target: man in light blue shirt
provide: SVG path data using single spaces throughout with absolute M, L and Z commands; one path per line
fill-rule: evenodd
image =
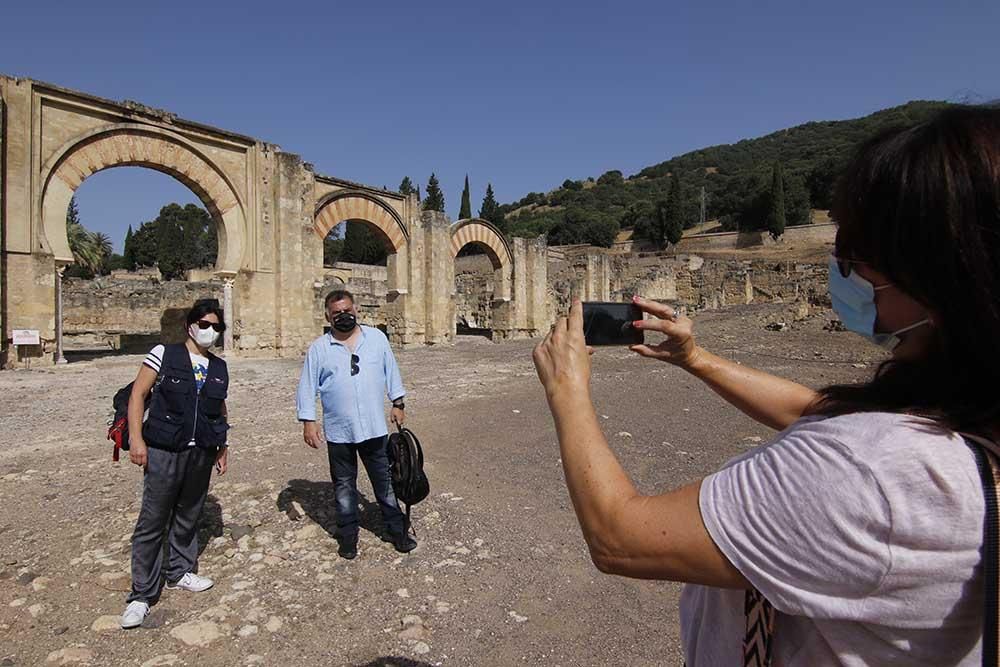
M 352 560 L 357 554 L 358 530 L 357 460 L 359 455 L 365 466 L 379 505 L 388 536 L 397 551 L 407 553 L 418 545 L 409 535 L 391 485 L 387 447 L 388 435 L 384 406 L 386 395 L 392 402 L 391 420 L 401 426 L 404 420 L 404 391 L 398 366 L 385 335 L 375 328 L 358 324 L 353 296 L 347 290 L 334 290 L 325 299 L 326 316 L 332 327 L 331 331 L 313 342 L 307 352 L 297 392 L 297 415 L 304 425 L 304 442 L 316 450 L 325 442 L 336 494 L 339 555 Z M 316 394 L 320 395 L 323 411 L 323 433 L 316 422 Z

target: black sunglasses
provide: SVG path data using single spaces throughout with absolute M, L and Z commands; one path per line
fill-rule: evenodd
M 357 375 L 360 370 L 359 363 L 360 359 L 357 354 L 352 354 L 350 359 L 351 365 L 351 376 Z
M 225 331 L 226 327 L 225 323 L 216 322 L 212 322 L 205 320 L 198 320 L 196 323 L 201 330 L 209 329 L 209 327 L 213 328 L 217 332 L 221 332 Z

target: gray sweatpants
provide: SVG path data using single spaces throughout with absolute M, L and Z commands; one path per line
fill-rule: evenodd
M 142 505 L 132 539 L 132 589 L 126 601 L 142 600 L 148 602 L 155 600 L 159 592 L 162 562 L 162 538 L 169 521 L 170 528 L 168 536 L 169 556 L 166 571 L 166 581 L 173 583 L 195 569 L 198 553 L 197 525 L 205 501 L 216 456 L 216 450 L 189 447 L 175 453 L 149 447 L 147 468 L 144 476 Z

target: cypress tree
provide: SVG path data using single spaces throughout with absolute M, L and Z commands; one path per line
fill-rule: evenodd
M 128 271 L 135 271 L 137 266 L 136 251 L 133 236 L 133 230 L 131 225 L 129 225 L 125 238 L 123 251 L 123 255 L 125 267 Z
M 438 181 L 435 174 L 432 172 L 426 188 L 427 195 L 423 203 L 423 210 L 428 211 L 433 211 L 444 212 L 445 208 L 445 200 Z
M 646 238 L 657 246 L 662 248 L 665 244 L 667 234 L 666 233 L 670 216 L 670 203 L 669 198 L 660 200 L 656 203 L 648 233 Z
M 506 231 L 504 225 L 504 216 L 495 197 L 491 184 L 488 183 L 486 191 L 479 213 L 479 218 L 486 220 L 502 231 Z
M 74 195 L 71 198 L 67 211 L 67 220 L 66 218 L 67 225 L 81 224 L 79 217 L 78 207 Z
M 460 211 L 458 217 L 459 220 L 468 219 L 472 217 L 470 189 L 468 175 L 466 175 L 461 201 Z
M 766 222 L 766 228 L 771 233 L 772 237 L 777 238 L 783 233 L 786 224 L 785 207 L 784 184 L 782 169 L 780 162 L 775 161 L 772 172 L 772 180 L 769 199 L 769 207 Z
M 671 182 L 665 215 L 663 234 L 663 239 L 672 244 L 676 244 L 681 239 L 683 232 L 683 204 L 681 188 L 679 178 L 675 171 L 671 178 Z
M 388 252 L 385 245 L 376 232 L 371 229 L 367 223 L 354 221 L 347 221 L 341 254 L 338 261 L 372 265 L 377 264 L 384 264 Z
M 488 183 L 485 195 L 479 211 L 479 218 L 493 222 L 492 216 L 494 216 L 498 208 L 498 204 L 490 183 Z
M 399 192 L 405 196 L 418 192 L 417 188 L 415 188 L 411 180 L 407 175 L 402 180 L 402 181 L 399 187 Z
M 185 268 L 185 239 L 184 230 L 179 220 L 183 214 L 183 209 L 175 202 L 161 208 L 160 213 L 156 220 L 156 264 L 165 279 L 170 280 L 181 278 Z

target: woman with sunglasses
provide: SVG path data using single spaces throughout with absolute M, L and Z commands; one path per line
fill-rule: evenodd
M 140 627 L 149 612 L 149 605 L 159 597 L 163 532 L 169 525 L 166 575 L 166 588 L 200 592 L 213 586 L 212 580 L 196 575 L 198 551 L 197 525 L 207 493 L 213 465 L 220 475 L 226 473 L 228 460 L 226 399 L 228 388 L 228 370 L 225 362 L 209 351 L 225 328 L 223 313 L 214 302 L 202 301 L 195 304 L 186 317 L 186 341 L 182 344 L 157 346 L 147 355 L 134 382 L 128 408 L 130 442 L 129 459 L 144 470 L 142 505 L 132 539 L 132 588 L 121 621 L 122 628 Z M 148 410 L 144 417 L 144 405 L 149 396 Z
M 986 594 L 998 574 L 988 572 L 984 531 L 990 487 L 988 456 L 1000 438 L 1000 357 L 995 349 L 1000 338 L 1000 109 L 954 108 L 921 125 L 885 132 L 862 145 L 836 186 L 832 215 L 839 225 L 829 283 L 832 305 L 847 328 L 892 351 L 868 381 L 814 390 L 715 356 L 695 344 L 691 321 L 666 306 L 637 298 L 638 305 L 653 316 L 635 325 L 667 336 L 662 343 L 633 347 L 638 354 L 680 366 L 755 420 L 781 431 L 771 442 L 736 458 L 708 477 L 665 494 L 640 495 L 605 441 L 590 398 L 590 362 L 578 303 L 535 350 L 534 359 L 556 423 L 568 488 L 594 563 L 603 571 L 626 576 L 686 582 L 679 610 L 686 665 L 836 665 L 995 665 L 997 599 Z

